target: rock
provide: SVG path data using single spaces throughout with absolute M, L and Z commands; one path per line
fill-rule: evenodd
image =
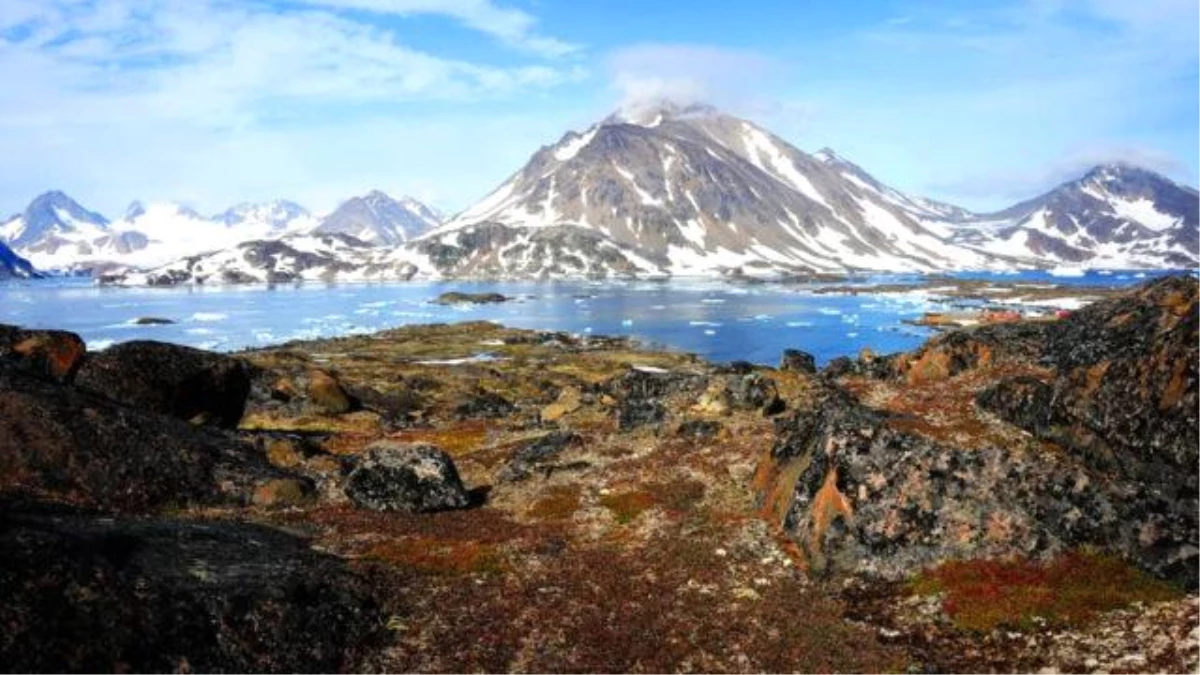
M 777 387 L 773 380 L 765 377 L 758 373 L 752 373 L 735 379 L 731 391 L 733 404 L 740 409 L 762 410 L 763 414 L 768 416 L 781 413 L 787 407 L 778 393 Z
M 659 423 L 665 419 L 667 412 L 664 400 L 670 396 L 682 393 L 694 394 L 706 381 L 705 377 L 696 373 L 666 372 L 635 368 L 607 382 L 605 386 L 616 400 L 617 417 L 619 428 L 624 431 Z
M 287 475 L 267 463 L 260 450 L 220 430 L 192 425 L 178 419 L 137 408 L 125 408 L 110 400 L 66 386 L 56 385 L 0 366 L 0 491 L 54 495 L 69 502 L 116 512 L 145 512 L 169 506 L 237 504 L 247 502 L 254 487 L 263 480 Z
M 504 397 L 494 392 L 478 388 L 472 393 L 468 395 L 467 399 L 455 407 L 455 415 L 460 419 L 476 419 L 480 418 L 491 419 L 502 418 L 509 415 L 515 410 L 515 406 Z
M 540 413 L 541 422 L 555 422 L 565 416 L 578 410 L 582 405 L 582 393 L 578 387 L 570 386 L 563 388 L 554 402 L 544 407 Z
M 949 404 L 934 425 L 953 422 L 953 435 L 938 435 L 928 419 L 871 410 L 840 389 L 825 389 L 817 404 L 777 420 L 778 442 L 760 473 L 762 507 L 790 531 L 816 569 L 855 571 L 900 577 L 923 565 L 949 558 L 1045 554 L 1094 545 L 1123 557 L 1148 572 L 1192 589 L 1198 586 L 1197 423 L 1197 282 L 1186 277 L 1158 281 L 1120 297 L 1097 303 L 1058 322 L 997 324 L 939 336 L 914 353 L 853 364 L 856 370 L 888 361 L 891 374 L 876 369 L 871 376 L 891 381 L 889 396 L 903 397 L 916 387 L 926 396 L 963 397 L 1033 436 L 996 428 Z M 1004 377 L 987 385 L 989 372 Z M 1059 447 L 1049 451 L 1040 441 L 1050 441 Z
M 315 369 L 308 372 L 307 395 L 310 403 L 326 414 L 337 415 L 349 412 L 352 407 L 352 401 L 337 379 L 332 375 L 324 371 Z
M 254 370 L 248 363 L 241 359 L 182 346 L 152 341 L 133 341 L 115 345 L 101 352 L 89 355 L 75 378 L 76 386 L 130 407 L 170 415 L 181 419 L 212 424 L 228 428 L 236 427 L 244 412 Z
M 304 455 L 297 446 L 297 442 L 288 438 L 276 438 L 267 440 L 265 450 L 268 461 L 275 466 L 286 469 L 293 468 L 303 463 Z
M 133 320 L 134 325 L 144 326 L 151 325 L 169 325 L 177 323 L 173 320 L 160 317 L 139 317 Z
M 579 436 L 573 432 L 559 430 L 544 435 L 532 440 L 518 448 L 496 478 L 504 483 L 527 479 L 537 468 L 548 469 L 545 465 L 547 461 L 556 457 L 571 445 L 579 442 Z
M 1056 404 L 1053 387 L 1035 378 L 1026 375 L 1004 380 L 981 392 L 976 399 L 977 405 L 998 415 L 1004 419 L 1045 438 L 1052 434 L 1051 423 L 1057 416 L 1054 410 Z
M 0 641 L 0 661 L 6 670 L 32 672 L 336 672 L 361 670 L 363 659 L 381 646 L 380 610 L 362 580 L 350 573 L 340 559 L 311 550 L 304 540 L 266 527 L 230 521 L 192 522 L 166 518 L 141 519 L 103 518 L 31 505 L 0 507 L 0 620 L 6 638 Z
M 692 408 L 696 412 L 709 415 L 728 415 L 731 410 L 732 397 L 727 382 L 723 379 L 718 378 L 711 381 L 708 387 Z
M 779 368 L 780 370 L 815 374 L 817 371 L 815 363 L 815 359 L 810 353 L 795 349 L 785 349 L 782 356 Z
M 310 482 L 296 478 L 277 478 L 268 480 L 256 488 L 252 497 L 252 502 L 258 506 L 273 508 L 296 506 L 300 505 L 311 500 L 313 493 L 313 486 Z
M 693 440 L 710 440 L 719 436 L 724 427 L 719 422 L 708 420 L 689 420 L 680 424 L 676 431 L 676 435 Z
M 367 447 L 366 458 L 349 474 L 344 491 L 354 504 L 362 508 L 384 511 L 428 512 L 466 508 L 470 502 L 467 492 L 460 479 L 456 468 L 449 456 L 434 446 L 422 444 L 401 444 L 382 440 Z
M 68 382 L 73 379 L 86 354 L 86 345 L 79 336 L 71 332 L 52 330 L 24 330 L 15 326 L 0 324 L 0 358 L 32 374 L 61 382 Z
M 443 293 L 431 302 L 435 304 L 443 305 L 462 304 L 490 304 L 501 303 L 511 300 L 507 296 L 497 293 L 467 293 L 454 291 Z

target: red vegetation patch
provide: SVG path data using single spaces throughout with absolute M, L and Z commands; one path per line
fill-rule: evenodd
M 986 631 L 999 627 L 1023 629 L 1033 627 L 1035 616 L 1054 626 L 1078 625 L 1089 620 L 1099 613 L 1123 607 L 1137 601 L 1148 602 L 1172 599 L 1180 596 L 1180 591 L 1165 582 L 1154 579 L 1114 557 L 1086 552 L 1069 552 L 1045 563 L 1022 560 L 1005 561 L 991 560 L 949 561 L 918 576 L 910 585 L 916 594 L 945 593 L 943 608 L 960 629 Z

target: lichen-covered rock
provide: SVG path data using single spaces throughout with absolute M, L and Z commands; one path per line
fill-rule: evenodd
M 470 503 L 469 496 L 450 457 L 435 446 L 423 444 L 404 444 L 387 441 L 380 441 L 368 447 L 366 457 L 351 473 L 346 481 L 345 492 L 352 502 L 362 508 L 384 511 L 427 512 L 466 508 Z
M 54 330 L 26 330 L 13 326 L 0 324 L 0 358 L 30 373 L 60 382 L 68 382 L 74 377 L 86 354 L 86 345 L 79 336 L 70 332 Z
M 174 505 L 245 503 L 259 481 L 286 475 L 268 464 L 261 451 L 221 430 L 192 425 L 178 419 L 135 408 L 126 408 L 102 397 L 42 380 L 0 366 L 0 491 L 20 491 L 52 496 L 71 502 L 117 512 L 142 512 Z
M 75 379 L 76 386 L 133 408 L 170 415 L 181 419 L 231 428 L 236 427 L 244 412 L 254 369 L 243 359 L 172 344 L 150 341 L 132 341 L 119 344 L 89 356 L 81 367 Z
M 353 405 L 350 398 L 337 379 L 332 375 L 324 371 L 313 369 L 308 374 L 307 394 L 310 402 L 324 413 L 334 415 L 342 414 L 350 411 Z
M 862 360 L 837 365 L 842 377 L 873 378 L 855 385 L 876 391 L 873 400 L 889 405 L 924 392 L 915 407 L 900 412 L 871 409 L 838 388 L 826 391 L 818 407 L 801 409 L 778 421 L 778 444 L 758 474 L 763 506 L 795 537 L 815 568 L 868 571 L 894 577 L 945 558 L 1044 554 L 1079 546 L 1098 546 L 1116 553 L 1153 574 L 1195 589 L 1198 581 L 1197 428 L 1197 280 L 1176 278 L 1158 281 L 1116 299 L 1100 302 L 1056 323 L 994 325 L 940 336 L 915 352 L 890 358 L 890 373 L 874 371 Z M 975 416 L 971 403 L 1033 436 Z M 937 426 L 955 425 L 953 435 L 938 435 Z M 944 399 L 965 397 L 965 408 Z
M 799 372 L 810 374 L 816 374 L 816 369 L 815 358 L 809 353 L 796 349 L 785 349 L 781 358 L 779 370 Z
M 572 431 L 557 430 L 534 439 L 520 446 L 513 454 L 510 460 L 496 477 L 503 482 L 509 482 L 523 480 L 531 476 L 533 472 L 539 468 L 545 468 L 548 461 L 554 459 L 570 446 L 580 441 L 579 436 Z
M 269 528 L 238 522 L 103 518 L 64 511 L 5 505 L 0 511 L 0 625 L 5 626 L 0 653 L 3 670 L 33 672 L 341 672 L 361 669 L 361 660 L 381 644 L 380 610 L 365 586 L 338 558 L 313 551 L 302 539 Z
M 266 481 L 256 488 L 252 496 L 252 502 L 257 506 L 274 508 L 298 506 L 311 500 L 314 494 L 314 485 L 309 481 L 298 478 L 275 478 Z

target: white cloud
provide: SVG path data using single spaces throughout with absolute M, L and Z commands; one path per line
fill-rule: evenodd
M 319 209 L 333 205 L 332 185 L 346 196 L 374 186 L 399 190 L 429 174 L 456 181 L 444 168 L 467 157 L 470 143 L 488 143 L 475 129 L 505 130 L 459 117 L 472 131 L 450 134 L 441 120 L 451 105 L 478 115 L 526 100 L 535 103 L 544 92 L 578 81 L 588 75 L 579 64 L 549 62 L 526 49 L 540 39 L 531 20 L 498 9 L 491 3 L 459 3 L 441 12 L 468 23 L 468 15 L 482 21 L 494 10 L 503 26 L 486 31 L 527 51 L 505 66 L 455 59 L 408 47 L 368 16 L 309 5 L 279 11 L 258 3 L 223 0 L 58 0 L 54 2 L 0 1 L 0 155 L 21 160 L 0 174 L 2 210 L 15 210 L 40 191 L 59 186 L 94 207 L 113 213 L 134 197 L 179 199 L 207 212 L 239 200 L 290 196 Z M 466 182 L 443 191 L 444 204 L 457 206 L 491 186 Z M 536 147 L 545 131 L 526 124 L 507 137 Z
M 492 35 L 508 45 L 549 57 L 562 56 L 576 51 L 578 47 L 556 39 L 535 34 L 536 19 L 525 11 L 509 7 L 502 7 L 489 0 L 301 0 L 311 5 L 331 8 L 360 10 L 394 15 L 437 14 L 455 18 L 470 28 Z
M 628 109 L 644 104 L 667 100 L 681 104 L 706 103 L 732 109 L 762 104 L 764 93 L 771 90 L 768 80 L 778 72 L 779 64 L 764 54 L 750 50 L 732 49 L 706 45 L 674 44 L 641 44 L 618 49 L 609 56 L 608 63 L 612 86 L 618 96 L 621 108 Z

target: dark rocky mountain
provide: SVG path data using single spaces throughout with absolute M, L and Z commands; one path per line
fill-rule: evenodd
M 2 242 L 0 242 L 0 279 L 19 278 L 31 278 L 37 276 L 37 273 L 30 262 L 19 256 L 10 248 Z
M 397 200 L 376 189 L 364 196 L 350 198 L 322 220 L 313 233 L 318 234 L 345 234 L 374 245 L 398 246 L 437 226 L 440 221 L 436 213 L 424 205 L 410 198 Z

